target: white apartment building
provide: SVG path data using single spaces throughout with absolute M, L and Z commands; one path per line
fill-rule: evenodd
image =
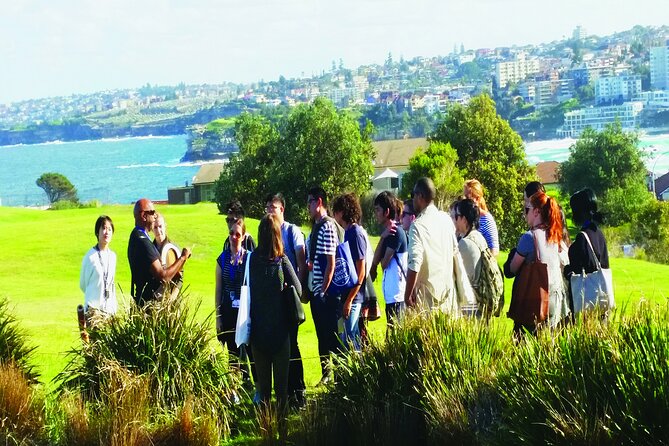
M 583 26 L 579 25 L 573 30 L 572 37 L 573 39 L 578 40 L 583 40 L 588 37 L 587 36 L 587 32 L 586 30 Z
M 497 84 L 499 88 L 503 88 L 507 86 L 508 83 L 516 83 L 523 80 L 529 76 L 535 75 L 540 72 L 540 63 L 538 58 L 527 58 L 525 53 L 520 52 L 516 57 L 515 60 L 511 61 L 501 62 L 496 65 L 496 74 Z
M 353 82 L 353 86 L 359 90 L 357 91 L 363 92 L 367 91 L 369 88 L 369 84 L 367 76 L 353 76 L 352 80 Z
M 616 119 L 620 121 L 623 129 L 634 129 L 637 125 L 637 119 L 644 107 L 643 103 L 638 101 L 634 101 L 615 106 L 592 107 L 571 111 L 564 114 L 564 124 L 562 129 L 557 132 L 559 137 L 564 137 L 575 138 L 579 137 L 583 130 L 590 126 L 595 130 L 600 131 L 604 129 L 606 125 L 614 123 Z
M 669 108 L 669 90 L 655 90 L 653 91 L 641 92 L 633 99 L 636 101 L 640 101 L 644 103 L 644 109 L 650 109 L 657 110 Z
M 597 79 L 595 83 L 595 99 L 597 104 L 608 103 L 615 101 L 629 101 L 642 92 L 642 83 L 641 76 L 635 75 L 621 75 L 619 76 L 604 76 Z
M 669 90 L 669 44 L 662 47 L 653 47 L 650 51 L 650 63 L 651 85 L 651 89 L 658 90 Z
M 341 105 L 344 99 L 347 98 L 351 103 L 362 100 L 362 96 L 358 89 L 354 87 L 350 87 L 346 88 L 337 88 L 330 90 L 328 96 L 331 101 L 337 105 Z

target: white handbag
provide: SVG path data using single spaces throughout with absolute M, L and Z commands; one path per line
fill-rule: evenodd
M 597 270 L 589 274 L 582 270 L 581 274 L 572 274 L 570 280 L 574 310 L 575 314 L 597 308 L 604 311 L 607 311 L 615 307 L 614 292 L 612 282 L 612 274 L 610 269 L 603 269 L 595 253 L 588 235 L 582 231 L 593 255 L 597 266 Z
M 251 251 L 247 255 L 243 282 L 240 290 L 238 316 L 236 321 L 235 340 L 237 347 L 240 347 L 244 344 L 249 344 L 251 327 L 250 307 L 251 295 L 250 297 L 249 278 L 249 268 L 251 255 Z

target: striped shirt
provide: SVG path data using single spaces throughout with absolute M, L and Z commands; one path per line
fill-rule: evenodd
M 480 214 L 479 227 L 479 231 L 485 239 L 489 248 L 490 249 L 499 251 L 499 242 L 498 231 L 496 223 L 493 216 L 490 212 Z
M 338 235 L 336 226 L 332 220 L 327 220 L 321 227 L 317 235 L 315 255 L 313 261 L 313 291 L 315 295 L 320 295 L 324 279 L 324 273 L 327 266 L 327 262 L 326 255 L 334 256 L 336 252 L 336 248 L 338 243 Z

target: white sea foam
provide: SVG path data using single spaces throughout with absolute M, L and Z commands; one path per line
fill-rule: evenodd
M 139 164 L 123 165 L 117 166 L 117 168 L 122 169 L 147 168 L 145 167 L 173 167 L 168 165 L 157 163 L 146 163 L 144 164 Z

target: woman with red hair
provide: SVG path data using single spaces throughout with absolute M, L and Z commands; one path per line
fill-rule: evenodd
M 546 323 L 550 328 L 554 328 L 570 314 L 567 293 L 562 274 L 563 268 L 568 262 L 568 249 L 563 240 L 562 220 L 559 206 L 555 199 L 547 195 L 541 190 L 531 196 L 527 205 L 524 210 L 526 220 L 530 229 L 522 235 L 517 246 L 515 254 L 511 261 L 510 270 L 516 276 L 523 265 L 535 261 L 538 252 L 540 262 L 547 264 L 548 274 L 548 290 L 549 294 L 548 317 Z M 538 327 L 534 325 L 525 325 L 514 321 L 514 335 L 519 336 L 526 330 L 535 335 Z

